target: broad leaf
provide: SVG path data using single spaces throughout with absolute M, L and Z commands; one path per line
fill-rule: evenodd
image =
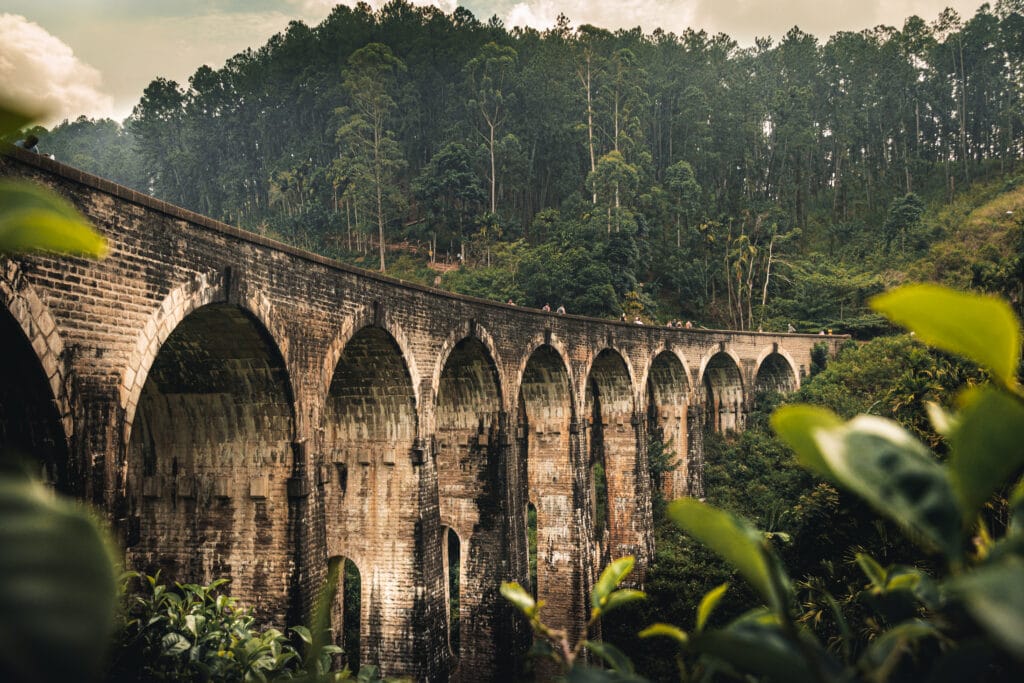
M 13 679 L 41 681 L 86 680 L 95 671 L 103 658 L 112 626 L 117 586 L 117 571 L 108 539 L 92 516 L 76 506 L 59 498 L 40 484 L 18 477 L 0 475 L 0 647 L 0 671 L 11 672 Z
M 964 526 L 968 527 L 975 520 L 978 510 L 1010 476 L 1024 464 L 1024 402 L 989 385 L 965 391 L 961 399 L 962 408 L 955 428 L 950 435 L 951 453 L 948 465 L 951 480 L 958 497 Z
M 106 251 L 106 242 L 69 203 L 55 195 L 29 183 L 0 181 L 0 254 L 29 251 L 48 251 L 102 257 Z
M 864 553 L 856 553 L 855 560 L 869 580 L 875 590 L 880 592 L 885 590 L 887 585 L 887 571 L 871 557 Z
M 740 671 L 792 683 L 812 683 L 818 680 L 814 673 L 815 665 L 807 660 L 800 645 L 789 639 L 775 620 L 763 616 L 745 615 L 724 629 L 703 632 L 692 637 L 691 646 L 696 651 L 711 655 L 728 663 Z M 825 652 L 811 640 L 807 640 L 802 644 L 818 658 L 817 666 L 831 670 L 837 668 Z
M 945 471 L 923 445 L 895 422 L 873 416 L 860 415 L 841 428 L 816 431 L 815 438 L 836 482 L 855 493 L 884 515 L 921 536 L 929 546 L 940 550 L 953 561 L 962 558 L 962 534 L 956 497 Z
M 698 632 L 703 630 L 709 618 L 725 594 L 729 586 L 729 583 L 723 583 L 705 594 L 702 599 L 698 607 L 696 621 L 696 629 Z
M 606 599 L 603 605 L 599 610 L 601 615 L 605 615 L 617 608 L 634 601 L 641 600 L 646 598 L 646 594 L 642 591 L 631 589 L 620 589 L 610 594 Z
M 624 578 L 630 574 L 634 566 L 635 560 L 633 556 L 626 556 L 613 561 L 605 568 L 591 593 L 591 604 L 593 609 L 601 609 L 610 594 L 614 591 Z
M 801 404 L 780 407 L 771 417 L 771 425 L 783 441 L 793 449 L 800 464 L 825 479 L 833 479 L 832 473 L 814 437 L 815 432 L 821 429 L 829 429 L 841 427 L 844 423 L 836 414 L 824 408 Z
M 525 615 L 531 619 L 536 615 L 537 607 L 535 602 L 531 595 L 526 591 L 516 582 L 503 582 L 500 589 L 501 595 L 511 602 Z
M 694 499 L 682 497 L 668 505 L 668 517 L 688 533 L 720 556 L 743 576 L 762 596 L 773 609 L 779 612 L 786 610 L 789 596 L 780 595 L 775 586 L 788 586 L 790 581 L 770 562 L 768 545 L 762 534 L 742 519 Z M 771 576 L 773 571 L 779 574 L 775 577 Z
M 986 566 L 948 582 L 947 587 L 952 594 L 960 598 L 977 621 L 1000 643 L 1018 658 L 1024 659 L 1024 561 L 1016 557 L 1008 557 L 998 564 Z
M 191 648 L 192 644 L 186 637 L 179 633 L 175 632 L 165 634 L 161 641 L 161 652 L 163 656 L 174 657 L 186 652 Z
M 687 633 L 675 626 L 662 623 L 656 623 L 643 630 L 638 634 L 640 638 L 661 637 L 667 637 L 673 639 L 679 644 L 685 646 L 689 642 L 689 637 Z
M 995 376 L 1008 386 L 1015 386 L 1021 343 L 1020 326 L 1009 303 L 995 297 L 961 292 L 932 284 L 921 284 L 902 287 L 878 296 L 871 301 L 872 308 L 914 332 L 923 342 L 946 351 L 963 356 L 992 371 Z
M 8 102 L 0 101 L 0 137 L 5 137 L 21 129 L 32 121 L 42 118 L 42 116 L 32 115 L 23 112 L 13 107 Z

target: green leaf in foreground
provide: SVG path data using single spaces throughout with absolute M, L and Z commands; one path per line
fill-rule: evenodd
M 729 583 L 723 583 L 705 594 L 701 600 L 697 610 L 696 625 L 696 629 L 698 632 L 703 630 L 708 620 L 721 600 L 724 596 L 729 586 Z
M 673 625 L 662 623 L 656 623 L 643 630 L 638 634 L 640 638 L 661 637 L 665 637 L 673 639 L 679 644 L 683 646 L 687 645 L 689 638 L 686 632 Z
M 997 564 L 984 567 L 953 580 L 947 586 L 951 593 L 960 598 L 977 621 L 1000 643 L 1019 659 L 1024 659 L 1024 562 L 1019 558 L 1010 558 Z
M 0 100 L 0 137 L 5 137 L 19 130 L 31 122 L 43 117 L 28 114 L 11 107 L 9 103 Z
M 767 615 L 755 613 L 740 618 L 724 629 L 709 631 L 693 636 L 690 643 L 696 651 L 708 654 L 727 662 L 743 672 L 766 676 L 773 680 L 795 683 L 816 683 L 817 679 L 799 646 L 784 634 L 777 621 Z M 822 651 L 819 657 L 824 661 L 827 656 Z M 808 647 L 813 647 L 813 643 L 807 643 Z
M 685 531 L 720 556 L 743 576 L 762 596 L 773 609 L 780 612 L 786 610 L 788 597 L 780 595 L 775 586 L 788 585 L 788 579 L 780 576 L 778 580 L 773 580 L 772 571 L 782 572 L 780 568 L 773 568 L 766 542 L 762 534 L 742 519 L 694 499 L 681 498 L 668 505 L 668 516 Z
M 950 477 L 960 502 L 965 528 L 973 523 L 978 510 L 1012 474 L 1024 464 L 1024 405 L 1012 395 L 989 386 L 969 390 L 962 395 L 962 408 L 955 427 L 950 434 L 951 453 L 948 466 Z
M 911 530 L 924 539 L 930 547 L 941 550 L 950 560 L 959 560 L 963 554 L 960 516 L 953 488 L 945 472 L 925 446 L 895 422 L 873 416 L 861 415 L 839 428 L 818 430 L 814 435 L 836 483 L 852 491 L 899 525 Z
M 8 181 L 0 181 L 0 254 L 31 251 L 48 251 L 102 257 L 106 251 L 106 242 L 69 203 L 53 194 L 28 183 Z
M 526 591 L 516 582 L 503 582 L 500 589 L 501 595 L 511 602 L 527 617 L 532 619 L 536 614 L 537 610 L 537 606 L 531 595 Z
M 600 614 L 605 615 L 617 608 L 629 603 L 639 600 L 643 600 L 647 597 L 645 593 L 641 591 L 633 589 L 621 589 L 613 592 L 608 596 L 600 609 Z
M 920 284 L 902 287 L 875 297 L 871 302 L 872 308 L 914 332 L 924 342 L 932 346 L 967 358 L 990 370 L 1007 386 L 1015 386 L 1021 343 L 1020 326 L 1009 303 L 991 296 L 959 292 L 938 285 Z
M 593 609 L 600 609 L 605 603 L 609 595 L 614 591 L 624 578 L 630 574 L 634 566 L 635 560 L 634 556 L 626 556 L 613 561 L 604 569 L 591 594 L 591 605 Z
M 41 484 L 18 477 L 0 476 L 0 644 L 0 668 L 11 681 L 65 681 L 90 679 L 104 656 L 112 626 L 117 588 L 117 574 L 109 540 L 91 515 L 74 505 L 57 498 Z
M 839 428 L 844 424 L 841 418 L 831 411 L 820 407 L 803 404 L 794 404 L 781 407 L 771 415 L 771 426 L 784 442 L 792 448 L 796 454 L 799 463 L 822 478 L 832 479 L 833 475 L 814 437 L 816 430 Z

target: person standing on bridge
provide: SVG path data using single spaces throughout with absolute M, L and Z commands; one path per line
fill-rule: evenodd
M 39 152 L 38 146 L 39 138 L 33 134 L 28 134 L 25 138 L 17 140 L 14 144 L 15 146 L 26 150 L 33 153 L 38 154 Z
M 563 305 L 559 305 L 556 311 L 556 313 L 560 315 L 564 315 L 566 314 L 566 310 L 564 306 Z
M 551 309 L 549 304 L 547 303 L 546 302 L 542 308 L 542 311 L 547 312 L 551 312 Z

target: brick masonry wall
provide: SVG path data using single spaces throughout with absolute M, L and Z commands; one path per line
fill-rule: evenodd
M 20 256 L 0 263 L 4 349 L 34 367 L 33 429 L 51 460 L 68 457 L 48 470 L 56 485 L 103 506 L 120 535 L 129 561 L 144 568 L 167 565 L 188 581 L 230 575 L 232 592 L 256 606 L 261 619 L 279 624 L 306 614 L 333 555 L 354 560 L 362 576 L 361 655 L 389 674 L 436 680 L 510 676 L 515 655 L 528 644 L 525 628 L 495 594 L 503 579 L 528 583 L 525 512 L 528 501 L 538 506 L 539 586 L 553 623 L 569 626 L 585 620 L 587 593 L 597 573 L 601 551 L 594 539 L 588 387 L 599 386 L 601 438 L 610 475 L 608 554 L 635 549 L 643 563 L 651 551 L 650 493 L 645 473 L 647 425 L 662 425 L 678 439 L 689 470 L 670 484 L 673 493 L 699 493 L 701 425 L 741 426 L 757 386 L 798 386 L 810 365 L 811 347 L 823 341 L 834 351 L 841 337 L 644 327 L 507 306 L 420 287 L 336 263 L 189 212 L 49 160 L 15 150 L 0 157 L 0 174 L 41 183 L 69 200 L 106 236 L 111 250 L 103 261 L 51 255 Z M 461 537 L 462 653 L 450 652 L 442 545 L 445 524 Z M 12 433 L 13 399 L 2 397 L 0 434 Z

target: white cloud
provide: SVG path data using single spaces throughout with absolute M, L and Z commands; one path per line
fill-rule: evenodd
M 102 90 L 102 75 L 97 69 L 81 61 L 67 44 L 23 16 L 5 13 L 0 15 L 0 92 L 23 107 L 44 114 L 46 124 L 58 120 L 69 110 L 93 116 L 106 116 L 113 106 L 113 98 Z
M 540 30 L 545 30 L 554 26 L 559 13 L 554 3 L 545 1 L 539 2 L 521 2 L 512 7 L 506 16 L 505 23 L 507 27 L 529 27 Z
M 860 0 L 856 2 L 844 0 L 513 0 L 502 4 L 509 8 L 504 15 L 506 26 L 527 26 L 543 29 L 553 26 L 559 13 L 568 15 L 572 26 L 591 24 L 612 30 L 640 26 L 648 32 L 658 28 L 678 32 L 690 28 L 726 33 L 743 44 L 752 44 L 754 37 L 771 35 L 780 39 L 794 24 L 824 40 L 837 31 L 868 29 L 880 23 L 901 26 L 906 17 L 916 13 L 927 21 L 934 20 L 944 6 L 954 6 L 965 18 L 972 15 L 982 0 Z

